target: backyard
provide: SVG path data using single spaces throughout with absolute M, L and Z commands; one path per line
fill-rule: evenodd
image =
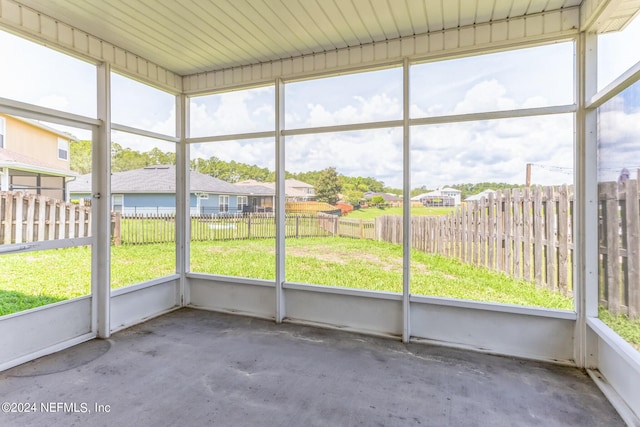
M 402 207 L 379 208 L 373 207 L 352 212 L 336 226 L 326 224 L 316 215 L 287 215 L 286 228 L 286 281 L 399 293 L 402 293 L 402 245 L 394 241 L 397 231 L 388 237 L 376 237 L 373 227 L 381 226 L 378 221 L 383 219 L 390 231 L 402 229 L 390 221 L 402 213 Z M 410 294 L 422 295 L 555 309 L 572 310 L 571 286 L 563 292 L 543 280 L 536 285 L 540 278 L 533 273 L 528 279 L 504 266 L 502 273 L 496 264 L 489 268 L 480 262 L 502 257 L 498 252 L 480 253 L 480 258 L 462 260 L 456 253 L 476 241 L 457 246 L 449 244 L 448 248 L 413 248 L 411 252 Z M 273 216 L 256 216 L 223 218 L 192 217 L 192 236 L 189 267 L 192 272 L 271 280 L 275 279 L 275 224 Z M 91 250 L 88 246 L 3 255 L 0 279 L 0 316 L 56 302 L 89 294 L 91 275 Z M 174 218 L 162 217 L 122 219 L 119 226 L 121 237 L 129 237 L 111 247 L 111 287 L 115 289 L 173 274 L 175 270 Z M 624 313 L 616 316 L 606 309 L 601 309 L 600 318 L 640 350 L 640 319 L 629 320 Z M 452 208 L 427 208 L 419 206 L 411 209 L 412 218 L 442 218 L 452 212 Z M 496 236 L 486 232 L 478 232 L 487 243 Z M 548 270 L 549 264 L 538 259 L 535 263 Z M 497 244 L 493 249 L 485 244 L 485 249 L 499 251 Z M 543 245 L 535 242 L 532 247 L 540 249 Z M 416 242 L 424 240 L 424 236 L 415 236 Z M 521 245 L 509 244 L 514 250 Z
M 334 237 L 321 238 L 287 239 L 286 281 L 401 293 L 402 289 L 402 246 L 389 243 Z M 412 294 L 418 294 L 571 310 L 573 306 L 572 299 L 544 289 L 536 289 L 535 285 L 510 278 L 505 275 L 436 255 L 412 251 Z M 0 287 L 6 295 L 0 299 L 0 316 L 47 303 L 89 294 L 90 270 L 90 248 L 77 247 L 4 256 Z M 275 246 L 273 238 L 247 241 L 191 242 L 191 271 L 195 272 L 256 278 L 271 280 L 275 279 Z M 112 263 L 111 282 L 114 289 L 171 274 L 175 272 L 175 250 L 172 244 L 112 246 Z

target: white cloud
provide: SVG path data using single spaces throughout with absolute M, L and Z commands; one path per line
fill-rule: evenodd
M 206 96 L 192 99 L 190 109 L 191 136 L 201 136 L 220 135 L 273 130 L 275 125 L 275 112 L 273 102 L 273 89 L 260 88 L 256 89 L 229 92 L 217 95 Z
M 456 105 L 454 109 L 454 114 L 460 114 L 471 113 L 480 111 L 507 110 L 516 108 L 515 102 L 504 96 L 507 92 L 506 88 L 495 80 L 486 80 L 476 84 L 467 91 L 463 100 Z
M 398 120 L 401 116 L 401 101 L 395 98 L 392 98 L 383 93 L 370 96 L 371 97 L 355 96 L 352 99 L 353 102 L 334 111 L 330 111 L 322 104 L 307 104 L 308 114 L 307 119 L 303 121 L 300 116 L 294 113 L 288 116 L 291 121 L 288 123 L 293 127 L 317 127 L 341 124 L 362 123 L 377 121 Z
M 640 112 L 624 112 L 621 98 L 614 98 L 614 104 L 606 104 L 607 109 L 600 112 L 599 119 L 599 136 L 598 159 L 599 181 L 616 181 L 622 168 L 626 168 L 631 172 L 632 178 L 637 178 L 637 170 L 640 166 L 640 142 L 638 142 L 640 135 Z

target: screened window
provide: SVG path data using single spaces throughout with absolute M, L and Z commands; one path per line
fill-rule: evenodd
M 118 212 L 122 213 L 124 204 L 123 203 L 123 195 L 114 195 L 116 194 L 112 195 L 112 211 L 114 212 Z
M 248 196 L 238 196 L 238 211 L 240 212 L 244 212 L 246 207 L 248 206 Z
M 219 205 L 219 209 L 221 213 L 224 212 L 228 212 L 229 210 L 229 196 L 227 195 L 221 195 L 219 199 L 220 200 Z
M 216 94 L 193 97 L 190 102 L 190 136 L 195 137 L 265 131 L 273 131 L 275 120 L 274 98 L 275 91 L 273 85 Z
M 572 104 L 574 100 L 573 81 L 574 59 L 574 44 L 571 42 L 561 43 L 448 60 L 412 65 L 410 75 L 411 118 L 416 118 L 496 111 L 501 111 Z
M 69 142 L 66 140 L 62 138 L 58 138 L 58 150 L 57 148 L 58 155 L 58 159 L 63 160 L 69 160 Z
M 2 117 L 0 117 L 0 148 L 4 148 L 4 143 L 6 129 L 5 131 L 5 119 Z

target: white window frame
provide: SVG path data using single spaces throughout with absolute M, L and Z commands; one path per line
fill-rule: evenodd
M 69 141 L 66 139 L 60 137 L 58 138 L 57 151 L 57 158 L 60 160 L 69 161 Z M 62 154 L 60 153 L 64 153 L 64 157 L 60 155 Z
M 6 121 L 4 117 L 0 117 L 0 148 L 5 148 L 6 124 Z
M 237 196 L 237 209 L 239 212 L 243 212 L 245 206 L 248 206 L 248 196 Z
M 112 198 L 111 210 L 115 212 L 119 212 L 115 210 L 115 206 L 120 206 L 120 210 L 119 211 L 120 213 L 124 213 L 124 195 L 122 194 L 112 194 L 111 198 Z M 120 203 L 116 203 L 116 199 L 120 201 Z
M 220 195 L 219 198 L 219 211 L 220 213 L 229 211 L 229 196 L 227 195 Z

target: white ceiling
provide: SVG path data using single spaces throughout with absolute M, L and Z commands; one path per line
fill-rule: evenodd
M 328 51 L 426 33 L 490 22 L 578 6 L 582 0 L 14 0 L 19 3 L 140 56 L 180 75 L 187 75 Z

